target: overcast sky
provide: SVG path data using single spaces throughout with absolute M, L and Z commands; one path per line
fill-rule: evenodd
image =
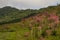
M 60 0 L 0 0 L 0 8 L 6 6 L 10 6 L 15 7 L 21 9 L 25 9 L 29 8 L 33 9 L 37 9 L 49 6 L 53 5 L 57 5 L 57 3 L 60 3 Z

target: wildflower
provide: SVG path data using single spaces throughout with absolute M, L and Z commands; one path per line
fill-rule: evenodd
M 52 30 L 48 29 L 49 30 L 46 30 L 47 35 L 51 35 Z
M 27 32 L 23 35 L 26 37 L 30 36 L 29 35 L 29 32 Z
M 40 30 L 42 29 L 42 26 L 39 26 L 38 28 L 37 26 L 38 30 Z

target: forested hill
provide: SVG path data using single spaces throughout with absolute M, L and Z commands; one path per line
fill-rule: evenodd
M 19 10 L 15 8 L 9 6 L 5 6 L 7 7 L 0 8 L 0 24 L 13 21 L 15 20 L 18 21 L 16 20 L 21 19 L 25 17 L 26 17 L 31 14 L 36 13 L 36 10 L 26 9 L 28 10 Z
M 35 15 L 35 14 L 39 14 L 40 13 L 41 14 L 43 12 L 50 12 L 48 13 L 53 12 L 59 13 L 60 11 L 60 5 L 56 5 L 58 6 L 50 6 L 46 8 L 42 8 L 38 10 L 28 9 L 24 10 L 20 10 L 16 8 L 8 6 L 1 8 L 0 9 L 0 24 L 11 22 L 15 22 L 19 21 L 24 18 Z

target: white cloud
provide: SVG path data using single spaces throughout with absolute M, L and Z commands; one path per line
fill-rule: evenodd
M 58 1 L 59 4 L 60 2 L 60 0 L 5 0 L 7 1 L 3 0 L 4 1 L 0 0 L 0 7 L 8 5 L 11 6 L 22 9 L 27 8 L 38 9 L 39 8 L 46 7 L 52 5 L 56 5 Z
M 58 0 L 59 5 L 60 4 L 60 0 Z
M 0 0 L 0 7 L 6 6 L 7 4 L 7 0 Z

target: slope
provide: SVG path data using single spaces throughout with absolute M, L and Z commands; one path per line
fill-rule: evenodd
M 33 15 L 26 18 L 21 19 L 20 21 L 15 23 L 12 23 L 8 24 L 10 23 L 6 24 L 0 25 L 0 40 L 60 40 L 60 5 L 56 6 L 50 6 L 46 8 L 43 8 L 37 11 L 39 12 L 37 14 L 33 16 Z

